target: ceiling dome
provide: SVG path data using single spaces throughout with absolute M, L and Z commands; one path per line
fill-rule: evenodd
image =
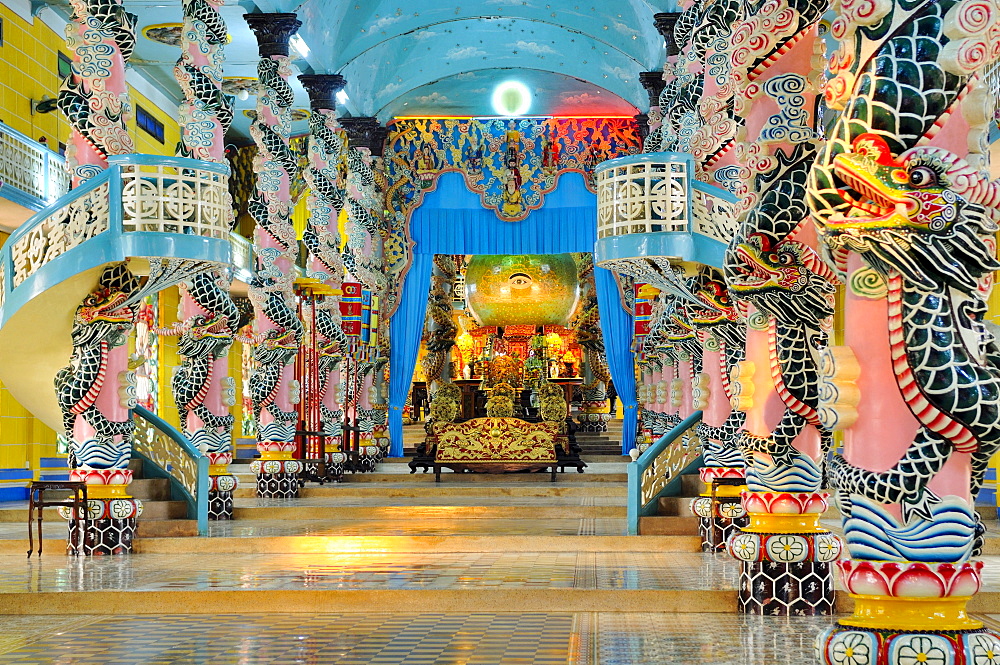
M 577 303 L 579 291 L 576 264 L 570 254 L 551 254 L 547 255 L 476 255 L 470 260 L 466 272 L 466 296 L 468 307 L 480 325 L 509 325 L 513 324 L 566 325 Z

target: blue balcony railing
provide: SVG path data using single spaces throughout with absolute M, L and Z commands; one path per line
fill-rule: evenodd
M 0 196 L 27 209 L 37 211 L 41 210 L 64 194 L 68 190 L 69 177 L 65 167 L 64 158 L 38 142 L 0 122 Z

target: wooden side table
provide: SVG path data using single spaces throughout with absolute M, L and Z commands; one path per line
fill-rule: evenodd
M 86 483 L 77 481 L 32 481 L 29 487 L 28 523 L 29 549 L 26 555 L 30 558 L 34 548 L 32 530 L 32 524 L 35 509 L 38 508 L 37 525 L 39 545 L 38 556 L 42 556 L 43 536 L 43 513 L 45 507 L 67 507 L 74 510 L 71 519 L 73 523 L 70 544 L 71 552 L 77 556 L 82 552 L 89 523 L 87 508 L 88 503 Z M 57 490 L 68 490 L 72 492 L 71 496 L 64 499 L 47 500 L 44 493 Z

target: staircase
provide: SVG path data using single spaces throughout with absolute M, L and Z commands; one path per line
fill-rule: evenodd
M 134 474 L 132 482 L 128 485 L 128 491 L 133 497 L 142 500 L 143 512 L 137 523 L 136 538 L 173 537 L 198 536 L 197 520 L 188 518 L 188 508 L 186 500 L 172 500 L 170 479 L 161 477 L 147 477 L 144 472 L 145 461 L 141 459 L 132 459 L 128 467 Z

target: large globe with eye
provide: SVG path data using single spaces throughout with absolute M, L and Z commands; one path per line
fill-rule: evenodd
M 547 255 L 477 255 L 472 257 L 466 269 L 466 298 L 469 309 L 480 325 L 493 325 L 500 326 L 516 324 L 555 325 L 566 325 L 577 303 L 579 295 L 576 264 L 571 254 L 551 254 Z

